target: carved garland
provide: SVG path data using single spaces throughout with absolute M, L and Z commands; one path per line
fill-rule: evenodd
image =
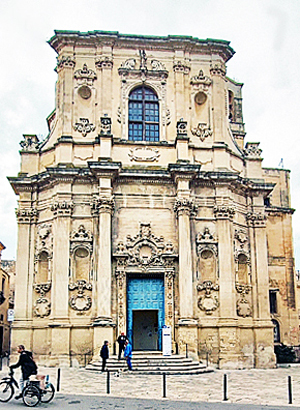
M 213 291 L 217 291 L 219 290 L 219 286 L 218 284 L 214 284 L 210 281 L 205 281 L 202 283 L 198 284 L 197 289 L 199 292 L 204 291 L 204 295 L 200 296 L 199 300 L 198 301 L 198 307 L 202 310 L 208 315 L 211 315 L 219 306 L 219 301 L 218 296 L 213 293 Z
M 74 310 L 75 310 L 80 313 L 87 311 L 91 308 L 92 304 L 92 300 L 90 296 L 85 294 L 85 290 L 91 291 L 92 289 L 92 284 L 88 283 L 84 280 L 78 280 L 74 283 L 69 284 L 69 290 L 72 291 L 77 290 L 77 294 L 74 294 L 70 297 L 69 302 L 69 306 Z

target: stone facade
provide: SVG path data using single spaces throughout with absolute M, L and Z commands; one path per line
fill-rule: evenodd
M 121 330 L 131 334 L 134 328 L 130 314 L 149 309 L 163 314 L 163 320 L 154 326 L 153 331 L 160 335 L 161 325 L 169 325 L 180 352 L 184 352 L 187 344 L 191 355 L 200 356 L 208 352 L 220 368 L 274 367 L 274 319 L 278 323 L 281 337 L 290 344 L 298 342 L 298 322 L 296 306 L 289 184 L 289 172 L 281 169 L 263 169 L 259 143 L 244 143 L 245 134 L 242 113 L 241 85 L 226 77 L 226 62 L 235 54 L 228 42 L 219 40 L 201 40 L 189 37 L 156 37 L 130 36 L 107 32 L 75 32 L 57 31 L 48 43 L 57 53 L 56 107 L 48 117 L 49 135 L 43 142 L 34 135 L 25 135 L 21 145 L 21 169 L 18 177 L 8 178 L 19 199 L 19 206 L 16 212 L 19 230 L 15 303 L 16 319 L 13 326 L 13 347 L 22 342 L 33 351 L 41 364 L 70 364 L 70 354 L 97 353 L 104 339 L 113 342 Z M 155 290 L 139 291 L 132 296 L 129 289 L 151 282 L 151 278 L 163 281 L 163 306 L 147 305 L 148 296 L 155 298 Z M 269 290 L 276 294 L 279 312 L 270 314 Z M 136 295 L 138 308 L 130 310 Z

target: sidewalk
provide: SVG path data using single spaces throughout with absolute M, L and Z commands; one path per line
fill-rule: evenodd
M 228 402 L 243 404 L 253 404 L 283 406 L 288 406 L 288 376 L 292 376 L 293 406 L 300 407 L 300 365 L 289 368 L 281 368 L 269 370 L 259 370 L 255 369 L 247 370 L 226 371 L 216 370 L 215 372 L 197 375 L 173 375 L 167 376 L 167 384 L 166 393 L 167 399 L 176 400 L 202 402 L 223 402 L 223 378 L 226 373 L 228 377 Z M 133 373 L 122 373 L 118 378 L 114 373 L 110 373 L 110 397 L 116 397 L 155 399 L 161 399 L 163 394 L 162 385 L 162 376 L 152 375 L 138 375 Z M 90 371 L 80 368 L 61 368 L 60 394 L 76 394 L 106 396 L 107 380 L 107 374 Z M 56 389 L 58 369 L 39 367 L 39 374 L 48 374 Z M 1 378 L 7 374 L 8 368 L 4 367 L 0 374 Z M 20 374 L 18 369 L 15 374 L 17 380 Z

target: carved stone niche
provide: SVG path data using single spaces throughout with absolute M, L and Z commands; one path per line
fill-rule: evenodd
M 91 276 L 92 266 L 93 239 L 93 236 L 89 230 L 88 230 L 81 224 L 78 228 L 72 231 L 70 235 L 70 239 L 71 273 L 71 277 L 75 280 L 84 280 L 89 281 Z
M 53 242 L 52 225 L 48 223 L 43 223 L 38 226 L 36 239 L 35 244 L 34 269 L 34 284 L 44 284 L 49 282 L 51 283 L 52 268 L 53 262 Z
M 234 236 L 234 253 L 236 269 L 236 282 L 241 283 L 248 284 L 250 279 L 248 278 L 251 273 L 250 254 L 250 245 L 249 240 L 248 233 L 246 229 L 236 229 Z
M 210 281 L 214 284 L 217 280 L 218 274 L 217 269 L 218 247 L 218 243 L 214 235 L 207 226 L 204 230 L 196 235 L 196 252 L 198 257 L 197 260 L 197 277 L 201 278 L 201 282 Z

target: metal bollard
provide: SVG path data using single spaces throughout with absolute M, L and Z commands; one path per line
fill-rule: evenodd
M 110 394 L 110 373 L 111 372 L 107 371 L 107 394 Z
M 186 344 L 186 358 L 188 358 L 188 344 Z
M 291 376 L 288 376 L 288 394 L 289 402 L 287 403 L 292 404 L 292 383 Z
M 166 398 L 166 373 L 163 373 L 163 398 Z
M 175 344 L 175 350 L 177 356 L 179 353 L 179 349 L 177 341 Z
M 223 400 L 226 401 L 228 400 L 227 391 L 227 374 L 224 374 L 223 381 L 223 393 L 224 395 Z
M 61 391 L 60 390 L 60 382 L 61 370 L 62 369 L 58 368 L 57 379 L 57 392 Z

